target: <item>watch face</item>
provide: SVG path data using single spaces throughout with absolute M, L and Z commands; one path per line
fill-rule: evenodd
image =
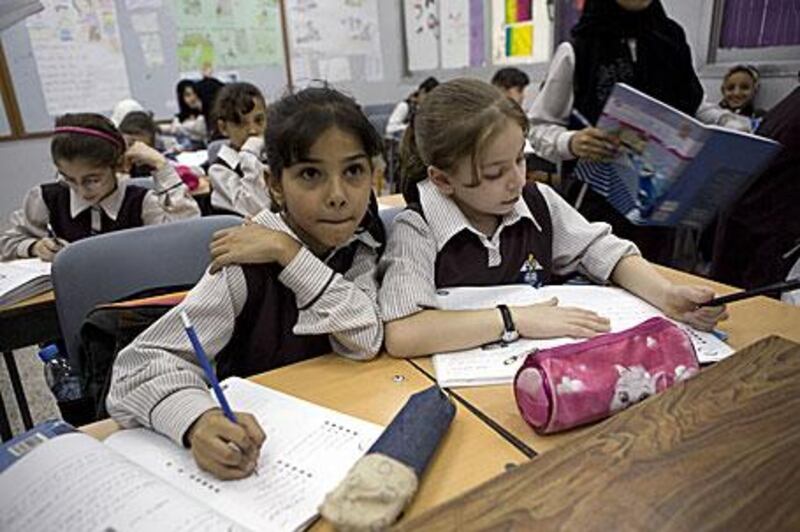
M 513 330 L 509 331 L 505 331 L 503 332 L 501 340 L 506 343 L 511 343 L 515 341 L 519 338 L 519 334 L 517 330 Z

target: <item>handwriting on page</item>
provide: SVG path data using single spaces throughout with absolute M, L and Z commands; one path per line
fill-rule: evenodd
M 4 473 L 0 483 L 4 495 L 0 504 L 0 530 L 46 531 L 51 530 L 119 530 L 149 532 L 159 529 L 186 531 L 231 529 L 232 524 L 210 509 L 185 496 L 170 486 L 160 483 L 155 476 L 139 468 L 86 435 L 74 434 L 59 437 L 37 448 L 30 456 Z
M 538 289 L 525 285 L 510 285 L 494 287 L 457 287 L 439 291 L 438 296 L 440 308 L 453 310 L 491 308 L 501 304 L 512 306 L 530 305 L 556 297 L 560 307 L 577 307 L 593 311 L 609 319 L 612 333 L 625 330 L 653 317 L 664 316 L 660 310 L 622 289 L 613 287 L 574 285 L 548 286 Z M 438 383 L 443 386 L 462 386 L 495 384 L 511 382 L 517 370 L 524 360 L 524 355 L 536 349 L 543 349 L 583 340 L 572 338 L 556 338 L 544 340 L 521 340 L 497 350 L 479 348 L 450 353 L 434 355 L 433 360 Z M 684 324 L 676 324 L 689 335 L 701 363 L 715 362 L 724 358 L 734 352 L 731 348 L 712 334 L 698 331 Z
M 106 443 L 154 473 L 244 526 L 254 529 L 293 530 L 312 518 L 324 497 L 345 475 L 350 466 L 362 455 L 381 432 L 381 428 L 373 424 L 300 400 L 241 379 L 231 378 L 221 383 L 234 410 L 253 413 L 267 436 L 259 461 L 258 474 L 238 481 L 222 482 L 199 469 L 189 451 L 177 447 L 170 441 L 147 430 L 128 430 L 115 434 Z

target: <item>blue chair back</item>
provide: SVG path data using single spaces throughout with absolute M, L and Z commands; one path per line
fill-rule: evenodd
M 80 328 L 88 313 L 99 304 L 108 303 L 152 289 L 193 285 L 201 278 L 210 262 L 209 244 L 214 231 L 242 224 L 242 219 L 235 216 L 211 216 L 125 230 L 99 235 L 69 244 L 56 255 L 51 274 L 56 297 L 56 308 L 62 335 L 65 342 L 70 363 L 76 370 L 80 370 Z

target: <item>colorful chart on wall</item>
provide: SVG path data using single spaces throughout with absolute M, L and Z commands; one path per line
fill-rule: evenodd
M 283 54 L 279 0 L 179 0 L 174 3 L 175 22 L 177 34 L 177 52 L 180 72 L 199 72 L 208 64 L 213 64 L 216 70 L 226 70 L 263 65 L 276 66 L 283 64 Z
M 553 23 L 548 12 L 546 0 L 492 0 L 492 59 L 494 64 L 511 64 L 543 62 L 551 58 Z
M 115 0 L 76 1 L 58 0 L 43 0 L 44 10 L 26 20 L 26 25 L 48 113 L 54 115 L 69 112 L 98 112 L 110 109 L 121 99 L 130 97 L 130 90 L 119 30 Z M 104 65 L 101 70 L 96 65 Z
M 294 85 L 304 86 L 315 80 L 325 80 L 332 83 L 360 80 L 369 81 L 383 80 L 383 64 L 380 40 L 378 12 L 378 0 L 285 0 L 287 32 Z

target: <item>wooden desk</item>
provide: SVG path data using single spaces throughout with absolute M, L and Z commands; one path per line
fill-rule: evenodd
M 406 204 L 402 194 L 394 194 L 390 195 L 379 196 L 377 199 L 378 203 L 384 206 L 391 207 L 404 207 Z
M 401 523 L 400 530 L 702 530 L 800 530 L 800 378 L 800 345 L 773 336 L 702 372 L 696 377 L 619 414 L 558 449 L 548 453 L 416 519 Z
M 778 335 L 800 343 L 800 307 L 791 306 L 766 297 L 758 297 L 734 303 L 728 306 L 730 319 L 722 323 L 719 328 L 729 334 L 728 343 L 735 349 L 740 349 L 770 335 Z M 521 418 L 516 405 L 511 385 L 456 388 L 452 391 L 473 406 L 487 418 L 487 422 L 496 424 L 515 438 L 539 454 L 561 445 L 587 431 L 590 427 L 580 428 L 554 435 L 544 436 L 537 435 Z M 664 267 L 657 267 L 672 282 L 690 284 L 703 284 L 711 287 L 721 295 L 738 290 L 732 287 Z M 430 356 L 413 360 L 414 364 L 431 376 L 435 375 Z
M 53 290 L 33 297 L 12 305 L 0 307 L 0 347 L 23 423 L 26 430 L 33 426 L 32 420 L 14 356 L 13 350 L 31 345 L 58 340 L 60 333 L 55 304 L 55 296 Z M 4 442 L 11 438 L 11 431 L 4 402 L 0 396 L 0 436 Z
M 409 396 L 430 386 L 432 382 L 405 361 L 393 359 L 385 355 L 374 361 L 366 363 L 353 362 L 337 356 L 328 355 L 261 374 L 251 379 L 256 382 L 318 404 L 383 425 L 387 424 L 405 403 Z M 452 425 L 422 480 L 418 494 L 405 515 L 412 517 L 451 499 L 504 472 L 509 464 L 516 465 L 525 462 L 525 456 L 492 431 L 474 415 L 459 405 Z M 83 427 L 84 431 L 101 439 L 119 429 L 113 421 L 108 420 Z

